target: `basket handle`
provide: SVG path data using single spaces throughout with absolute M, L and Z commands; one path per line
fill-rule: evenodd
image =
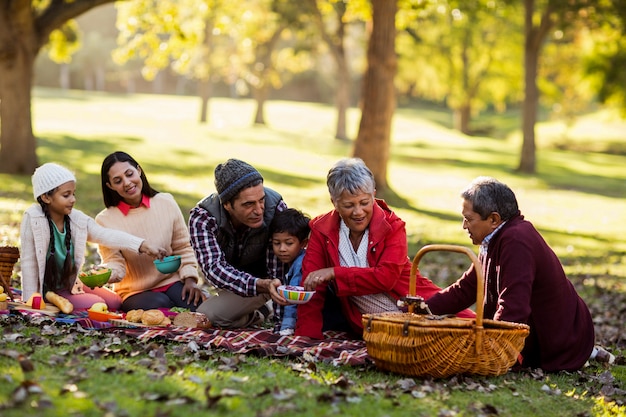
M 424 246 L 418 251 L 413 260 L 410 275 L 410 281 L 409 286 L 410 296 L 416 296 L 416 276 L 419 262 L 425 253 L 435 251 L 448 251 L 462 253 L 466 254 L 470 259 L 474 265 L 477 277 L 476 314 L 476 326 L 481 329 L 483 324 L 484 294 L 484 276 L 480 262 L 474 252 L 470 249 L 463 246 L 444 244 L 433 244 Z M 412 312 L 413 306 L 409 305 L 409 311 Z

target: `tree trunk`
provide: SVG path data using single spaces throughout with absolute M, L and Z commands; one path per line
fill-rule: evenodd
M 329 49 L 337 67 L 337 81 L 335 95 L 337 114 L 336 133 L 334 138 L 344 141 L 348 141 L 346 115 L 350 105 L 351 80 L 348 61 L 346 56 L 345 47 L 345 31 L 346 25 L 345 16 L 347 7 L 345 3 L 341 2 L 337 2 L 333 4 L 333 8 L 336 14 L 336 20 L 334 23 L 336 30 L 333 36 L 329 33 L 323 16 L 319 8 L 316 0 L 309 0 L 309 5 L 311 9 L 315 23 Z
M 534 32 L 532 18 L 534 10 L 534 0 L 525 0 L 525 34 L 524 67 L 525 95 L 523 105 L 523 113 L 522 130 L 523 138 L 519 165 L 517 170 L 526 173 L 534 173 L 536 169 L 536 157 L 535 132 L 534 128 L 536 121 L 538 98 L 538 92 L 536 82 L 538 59 L 538 51 L 535 49 L 533 39 Z
M 470 126 L 471 116 L 471 105 L 468 103 L 466 103 L 459 108 L 454 109 L 454 128 L 464 134 L 469 135 L 471 134 Z
M 465 36 L 461 44 L 461 76 L 463 89 L 461 94 L 464 96 L 460 108 L 455 109 L 455 128 L 464 134 L 469 135 L 470 131 L 469 126 L 471 118 L 471 102 L 472 98 L 470 86 L 470 60 L 468 55 L 471 45 L 471 32 L 467 26 L 465 29 Z
M 536 169 L 536 154 L 535 129 L 538 101 L 538 91 L 536 83 L 537 69 L 537 51 L 533 51 L 528 48 L 528 42 L 526 42 L 525 55 L 525 95 L 523 105 L 523 112 L 522 131 L 523 137 L 519 165 L 517 170 L 526 173 L 535 173 Z
M 373 172 L 379 193 L 384 194 L 388 187 L 387 180 L 387 167 L 390 150 L 390 136 L 392 119 L 396 104 L 395 100 L 394 79 L 397 68 L 397 60 L 395 50 L 395 38 L 396 34 L 395 19 L 397 8 L 397 0 L 372 0 L 373 12 L 373 23 L 367 52 L 368 66 L 363 80 L 362 101 L 362 114 L 353 154 L 356 157 L 360 157 Z
M 335 42 L 323 29 L 323 35 L 331 50 L 337 66 L 337 77 L 336 96 L 337 118 L 336 131 L 335 138 L 339 140 L 348 141 L 346 116 L 350 103 L 351 80 L 348 60 L 346 56 L 345 45 L 345 33 L 346 25 L 345 21 L 346 3 L 339 2 L 334 5 L 337 16 L 337 27 L 334 38 Z
M 71 2 L 54 1 L 48 2 L 38 2 L 41 7 L 36 9 L 32 0 L 13 0 L 0 3 L 0 172 L 12 174 L 31 174 L 37 166 L 36 143 L 32 128 L 31 111 L 31 90 L 35 59 L 41 47 L 47 43 L 51 32 L 69 20 L 97 6 L 115 1 L 113 0 L 75 0 Z
M 211 57 L 214 48 L 213 43 L 213 32 L 215 24 L 215 18 L 214 13 L 210 13 L 207 17 L 205 21 L 204 41 L 203 43 L 207 52 L 205 58 L 207 67 L 207 73 L 199 80 L 199 84 L 201 104 L 201 108 L 199 118 L 199 123 L 207 123 L 209 119 L 209 102 L 212 95 L 212 85 L 211 80 L 213 69 Z
M 71 79 L 70 68 L 69 64 L 65 63 L 63 63 L 59 65 L 59 80 L 60 88 L 64 90 L 69 90 L 71 87 Z
M 531 174 L 536 172 L 536 158 L 535 125 L 536 124 L 539 95 L 536 80 L 538 72 L 539 58 L 542 43 L 553 24 L 551 17 L 552 10 L 549 6 L 543 11 L 539 25 L 535 26 L 533 22 L 533 18 L 535 6 L 534 0 L 524 0 L 525 14 L 525 31 L 524 66 L 525 94 L 523 106 L 523 113 L 522 130 L 523 138 L 519 165 L 517 171 Z
M 31 82 L 34 57 L 21 51 L 20 56 L 10 65 L 2 64 L 2 76 L 0 80 L 0 118 L 1 122 L 0 127 L 0 172 L 15 174 L 32 174 L 38 165 L 36 153 L 36 143 L 32 128 L 31 111 Z
M 253 95 L 257 104 L 254 120 L 254 125 L 265 125 L 264 110 L 264 106 L 266 102 L 269 95 L 269 84 L 263 83 L 258 87 L 253 88 Z
M 281 33 L 286 29 L 286 26 L 281 24 L 275 30 L 271 37 L 266 42 L 262 43 L 257 46 L 255 67 L 261 68 L 258 74 L 258 82 L 252 86 L 253 95 L 257 103 L 257 107 L 254 119 L 254 124 L 259 125 L 265 125 L 264 106 L 270 94 L 271 82 L 270 78 L 271 74 L 274 69 L 274 65 L 272 55 L 275 48 L 280 38 Z
M 105 69 L 101 66 L 99 65 L 94 69 L 95 87 L 96 91 L 105 91 L 106 85 L 106 74 Z
M 32 128 L 31 111 L 31 90 L 34 60 L 38 50 L 33 24 L 25 10 L 20 11 L 18 16 L 6 6 L 1 6 L 0 12 L 0 172 L 15 174 L 32 174 L 38 164 L 36 153 L 36 143 Z
M 347 59 L 342 44 L 337 62 L 338 69 L 337 73 L 338 77 L 338 81 L 336 93 L 337 121 L 335 138 L 339 140 L 346 141 L 349 139 L 347 133 L 347 111 L 350 105 L 350 93 L 351 79 L 349 71 Z
M 200 123 L 207 123 L 208 119 L 209 109 L 209 101 L 211 97 L 212 93 L 212 85 L 210 79 L 199 80 L 199 85 L 201 104 L 200 116 L 199 119 Z

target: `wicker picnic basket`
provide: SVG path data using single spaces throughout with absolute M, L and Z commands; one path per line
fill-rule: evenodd
M 14 300 L 13 295 L 11 289 L 11 279 L 13 272 L 14 265 L 18 260 L 20 255 L 18 247 L 8 246 L 2 246 L 0 249 L 0 283 L 11 300 Z
M 483 319 L 484 279 L 482 269 L 476 256 L 469 248 L 453 245 L 429 245 L 420 249 L 413 260 L 410 278 L 409 296 L 405 297 L 409 306 L 409 313 L 395 312 L 363 315 L 364 337 L 369 355 L 379 369 L 417 377 L 445 378 L 457 374 L 466 374 L 494 376 L 506 373 L 518 358 L 530 329 L 524 324 Z M 477 276 L 476 318 L 470 319 L 414 313 L 417 303 L 421 302 L 421 308 L 428 309 L 422 298 L 415 295 L 417 266 L 423 255 L 430 251 L 448 251 L 465 253 L 474 264 Z

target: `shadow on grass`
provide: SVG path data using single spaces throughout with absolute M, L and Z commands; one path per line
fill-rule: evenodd
M 458 213 L 454 214 L 440 211 L 425 210 L 410 204 L 408 200 L 397 194 L 393 189 L 390 188 L 379 194 L 378 197 L 383 198 L 392 209 L 397 208 L 412 211 L 412 212 L 445 221 L 452 221 L 459 222 L 460 216 Z
M 96 102 L 104 98 L 126 99 L 133 96 L 133 94 L 124 93 L 91 91 L 75 90 L 66 90 L 54 88 L 39 87 L 35 87 L 33 91 L 33 96 L 36 96 L 37 100 L 48 99 L 54 101 L 60 100 L 58 99 L 87 102 Z
M 615 198 L 623 198 L 626 193 L 626 181 L 624 177 L 612 177 L 604 175 L 595 174 L 588 174 L 582 175 L 574 169 L 566 166 L 569 162 L 561 162 L 547 158 L 541 160 L 541 166 L 536 177 L 545 183 L 548 187 L 553 189 L 572 190 L 578 191 L 583 193 Z M 592 156 L 584 154 L 575 154 L 577 160 L 591 164 L 601 164 L 604 162 L 594 162 L 589 160 Z M 621 164 L 616 161 L 616 165 Z
M 594 153 L 572 153 L 571 158 L 546 150 L 538 150 L 536 155 L 537 161 L 537 174 L 528 174 L 517 172 L 518 155 L 514 152 L 486 146 L 478 147 L 472 145 L 472 153 L 481 154 L 481 159 L 472 160 L 462 157 L 463 149 L 451 146 L 448 152 L 441 152 L 441 146 L 426 144 L 422 142 L 415 143 L 396 147 L 401 151 L 396 151 L 393 156 L 394 161 L 411 166 L 419 164 L 441 167 L 450 167 L 480 172 L 498 177 L 498 173 L 506 173 L 521 178 L 535 178 L 541 181 L 547 189 L 574 191 L 589 194 L 613 198 L 622 198 L 626 193 L 626 181 L 624 176 L 617 177 L 613 176 L 586 173 L 582 176 L 578 164 L 585 164 L 589 166 L 616 166 L 611 172 L 621 172 L 621 168 L 626 162 L 626 158 L 620 156 Z M 422 155 L 428 154 L 433 156 L 420 156 L 420 149 Z M 455 157 L 448 157 L 456 154 L 461 156 Z M 402 152 L 403 147 L 407 152 Z
M 94 217 L 104 207 L 101 194 L 101 181 L 99 175 L 93 175 L 93 169 L 88 172 L 84 166 L 89 163 L 99 168 L 103 159 L 112 152 L 125 149 L 132 145 L 137 145 L 145 140 L 135 137 L 118 137 L 114 138 L 82 140 L 72 136 L 64 135 L 60 136 L 42 137 L 38 139 L 38 150 L 42 161 L 52 161 L 65 165 L 79 177 L 77 208 Z M 196 155 L 193 151 L 177 149 L 168 154 L 168 161 L 153 162 L 141 159 L 141 155 L 132 155 L 143 168 L 153 187 L 159 191 L 171 193 L 183 211 L 185 218 L 188 218 L 188 212 L 202 198 L 195 194 L 181 192 L 174 183 L 159 183 L 154 178 L 154 174 L 193 178 L 206 177 L 206 196 L 215 190 L 212 180 L 216 164 L 208 163 L 191 163 L 188 158 Z M 267 182 L 277 183 L 299 188 L 307 188 L 319 186 L 320 180 L 276 170 L 264 168 L 262 174 Z M 23 177 L 18 180 L 30 189 L 30 177 Z M 23 192 L 18 192 L 11 194 L 3 192 L 6 197 L 13 196 L 18 199 L 23 196 Z M 59 157 L 59 149 L 63 149 L 63 156 Z M 184 160 L 184 163 L 175 163 L 176 159 Z
M 135 137 L 122 137 L 82 140 L 76 137 L 64 135 L 57 137 L 42 137 L 38 139 L 38 151 L 41 162 L 56 162 L 64 165 L 74 172 L 79 179 L 77 186 L 77 202 L 76 207 L 90 216 L 94 216 L 104 208 L 104 204 L 101 191 L 102 187 L 99 172 L 102 162 L 107 155 L 118 150 L 124 150 L 131 145 L 137 145 L 145 140 Z M 206 174 L 207 178 L 213 173 L 214 166 L 188 163 L 188 161 L 183 164 L 142 161 L 141 156 L 130 153 L 144 169 L 153 187 L 159 191 L 171 193 L 181 208 L 185 217 L 188 218 L 188 210 L 196 204 L 199 200 L 197 195 L 181 192 L 174 183 L 166 184 L 158 183 L 151 177 L 151 173 L 160 173 L 191 177 L 195 177 Z M 98 175 L 94 175 L 93 170 L 86 170 L 88 163 L 97 168 Z M 30 189 L 30 177 L 24 177 L 18 181 L 27 183 Z M 17 199 L 24 195 L 15 193 Z M 207 184 L 207 192 L 211 185 Z M 58 150 L 63 150 L 62 156 Z
M 513 106 L 502 112 L 497 112 L 493 110 L 482 111 L 478 116 L 473 117 L 470 122 L 470 130 L 474 132 L 473 136 L 481 136 L 480 132 L 487 132 L 490 137 L 501 139 L 505 139 L 514 133 L 520 131 L 522 122 L 522 115 L 521 108 L 517 108 Z M 396 114 L 404 115 L 410 117 L 418 116 L 445 128 L 454 129 L 454 122 L 453 112 L 449 109 L 436 103 L 432 103 L 421 101 L 412 101 L 404 103 L 396 109 Z M 550 113 L 547 109 L 540 107 L 537 114 L 537 121 L 542 122 L 548 120 Z
M 79 166 L 75 166 L 79 161 L 76 157 L 84 159 L 88 157 L 93 158 L 97 155 L 101 155 L 102 159 L 110 153 L 118 149 L 122 149 L 128 144 L 136 144 L 144 142 L 144 139 L 136 137 L 119 137 L 103 139 L 82 139 L 72 136 L 62 135 L 60 136 L 39 136 L 37 139 L 37 150 L 40 157 L 44 156 L 43 160 L 54 161 L 66 164 L 74 169 L 79 169 Z M 115 141 L 115 146 L 111 146 L 113 141 Z M 72 159 L 66 157 L 71 155 Z

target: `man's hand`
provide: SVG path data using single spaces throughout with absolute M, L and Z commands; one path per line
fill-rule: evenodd
M 196 285 L 196 278 L 187 278 L 184 280 L 184 284 L 181 295 L 183 301 L 187 300 L 187 303 L 197 306 L 206 299 L 205 295 L 202 292 Z
M 282 285 L 281 281 L 275 278 L 273 279 L 270 278 L 266 279 L 257 279 L 257 293 L 269 293 L 273 301 L 280 305 L 286 305 L 288 304 L 286 300 L 282 295 L 278 293 L 277 288 L 278 286 Z

